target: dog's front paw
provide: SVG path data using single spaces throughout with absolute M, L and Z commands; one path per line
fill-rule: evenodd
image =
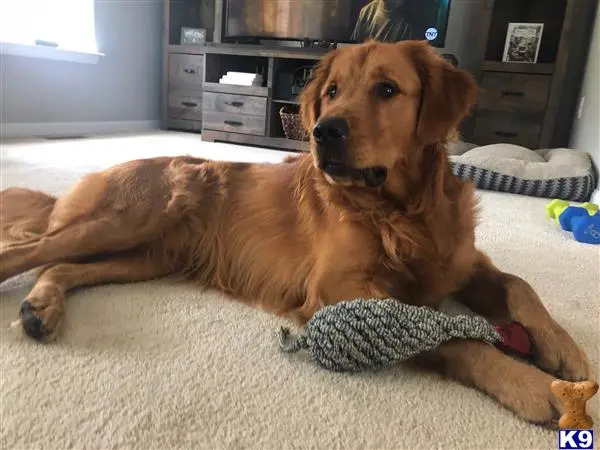
M 525 366 L 517 369 L 510 377 L 504 377 L 496 380 L 497 386 L 491 390 L 497 391 L 497 398 L 499 402 L 525 420 L 534 424 L 547 428 L 556 429 L 560 418 L 563 412 L 563 406 L 551 391 L 551 384 L 554 378 L 532 366 Z
M 571 381 L 579 381 L 591 379 L 596 379 L 596 375 L 592 372 L 592 367 L 586 354 L 575 342 L 566 331 L 556 324 L 532 330 L 530 332 L 535 348 L 535 355 L 534 362 L 538 367 L 546 372 L 551 374 L 560 379 Z
M 21 326 L 27 335 L 39 342 L 48 342 L 54 340 L 58 335 L 62 327 L 64 320 L 64 295 L 58 287 L 53 285 L 46 285 L 37 289 L 26 299 L 22 302 L 19 313 Z

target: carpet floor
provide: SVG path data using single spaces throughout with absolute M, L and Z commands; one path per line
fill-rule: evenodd
M 275 333 L 284 321 L 240 304 L 217 292 L 200 292 L 192 286 L 161 280 L 141 283 L 83 288 L 68 296 L 66 328 L 61 338 L 51 345 L 39 345 L 9 327 L 33 279 L 26 274 L 0 284 L 0 448 L 5 449 L 220 449 L 233 448 L 272 449 L 287 448 L 342 449 L 557 449 L 557 433 L 526 424 L 483 394 L 431 374 L 418 373 L 401 365 L 376 374 L 333 374 L 318 367 L 300 354 L 284 355 L 278 351 Z M 540 294 L 551 313 L 587 351 L 595 367 L 599 367 L 600 321 L 600 252 L 598 247 L 578 243 L 545 217 L 546 200 L 480 191 L 483 213 L 477 235 L 478 243 L 503 270 L 514 272 L 528 280 Z M 286 155 L 281 152 L 202 142 L 197 135 L 161 132 L 132 136 L 100 137 L 85 139 L 2 143 L 1 187 L 24 186 L 60 195 L 81 175 L 126 160 L 148 156 L 180 154 L 245 161 L 279 161 Z M 589 406 L 598 423 L 598 395 Z

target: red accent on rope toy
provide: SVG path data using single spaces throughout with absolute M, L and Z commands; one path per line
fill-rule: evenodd
M 505 324 L 499 324 L 495 325 L 495 329 L 500 335 L 502 339 L 501 343 L 496 344 L 497 348 L 506 353 L 510 353 L 525 358 L 530 357 L 534 354 L 532 341 L 528 332 L 524 326 L 517 322 L 513 322 Z

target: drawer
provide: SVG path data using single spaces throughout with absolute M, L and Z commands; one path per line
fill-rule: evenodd
M 169 91 L 168 98 L 168 117 L 193 120 L 202 120 L 202 103 L 203 94 L 201 90 L 174 89 Z
M 201 132 L 202 130 L 202 125 L 200 121 L 188 120 L 183 119 L 179 119 L 168 117 L 167 120 L 167 125 L 168 129 Z
M 250 96 L 210 92 L 205 92 L 203 99 L 203 109 L 206 111 L 211 111 L 236 114 L 262 116 L 266 116 L 267 102 L 267 98 L 263 97 Z
M 197 88 L 201 88 L 203 82 L 204 72 L 204 55 L 169 54 L 169 82 L 170 86 L 175 86 Z
M 508 113 L 522 113 L 527 115 L 542 116 L 546 107 L 552 77 L 548 75 L 543 75 L 508 73 L 484 72 L 481 83 L 480 99 L 478 109 L 507 112 Z
M 203 110 L 203 127 L 207 129 L 231 132 L 264 136 L 265 135 L 266 117 L 264 116 L 257 116 L 225 113 Z
M 523 146 L 532 149 L 537 148 L 541 130 L 541 123 L 529 122 L 518 116 L 500 117 L 477 117 L 473 137 L 474 142 L 480 145 L 484 145 L 496 143 L 508 143 Z

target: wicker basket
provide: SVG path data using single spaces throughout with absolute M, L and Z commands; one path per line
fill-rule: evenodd
M 281 108 L 279 112 L 284 133 L 286 138 L 294 140 L 309 141 L 309 135 L 303 127 L 301 123 L 299 112 L 297 107 L 286 105 Z

